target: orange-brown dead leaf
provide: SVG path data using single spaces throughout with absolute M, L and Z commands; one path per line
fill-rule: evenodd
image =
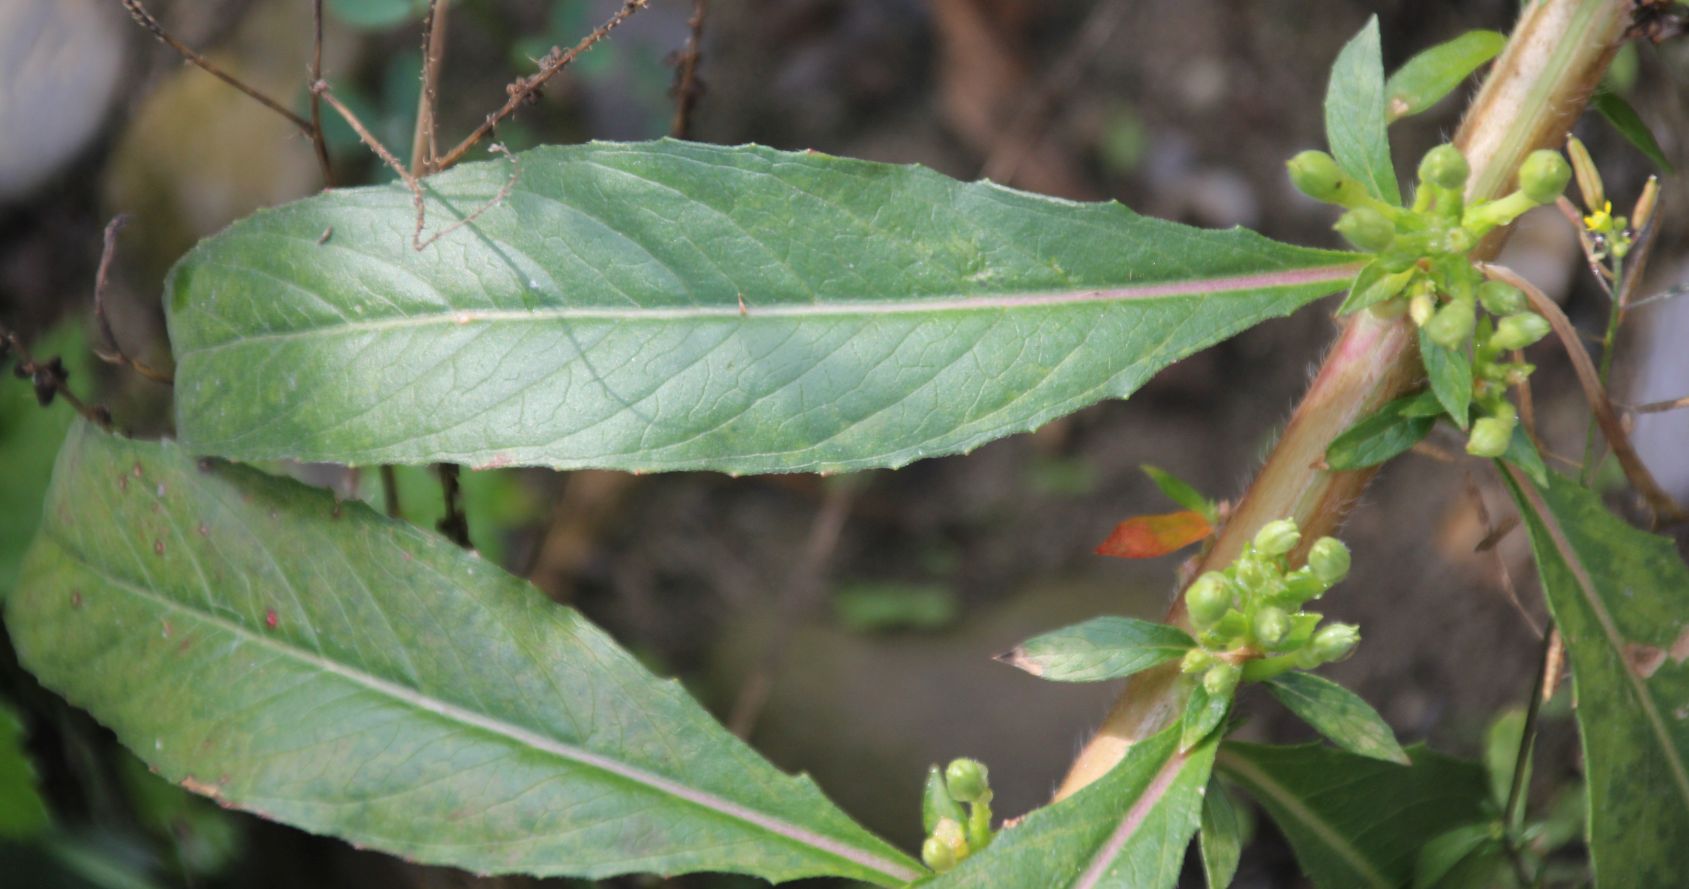
M 1212 526 L 1202 514 L 1194 511 L 1182 511 L 1167 514 L 1136 516 L 1118 524 L 1108 538 L 1095 549 L 1096 554 L 1120 558 L 1153 558 L 1169 554 L 1206 538 L 1213 532 Z

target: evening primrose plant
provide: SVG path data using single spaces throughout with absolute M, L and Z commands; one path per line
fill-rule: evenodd
M 1316 888 L 1680 886 L 1689 828 L 1689 575 L 1670 540 L 1631 525 L 1583 482 L 1550 470 L 1522 399 L 1551 328 L 1572 359 L 1605 442 L 1658 525 L 1687 518 L 1642 463 L 1604 386 L 1618 327 L 1652 240 L 1659 188 L 1619 215 L 1583 146 L 1558 147 L 1622 42 L 1671 30 L 1677 7 L 1626 0 L 1537 0 L 1523 5 L 1512 36 L 1476 31 L 1423 51 L 1387 77 L 1376 19 L 1337 54 L 1324 101 L 1327 150 L 1299 153 L 1287 166 L 1294 187 L 1343 209 L 1334 229 L 1354 250 L 1289 245 L 1243 229 L 1209 230 L 900 166 L 801 152 L 674 140 L 553 146 L 459 164 L 568 63 L 649 4 L 630 0 L 572 49 L 554 48 L 455 149 L 419 128 L 410 166 L 354 125 L 399 181 L 333 190 L 238 221 L 183 255 L 164 284 L 175 440 L 130 439 L 6 332 L 18 373 L 85 411 L 65 440 L 4 620 L 20 663 L 46 688 L 87 711 L 160 776 L 220 804 L 427 865 L 582 879 L 724 871 L 777 882 L 821 876 L 886 887 L 1173 889 L 1193 839 L 1209 887 L 1232 883 L 1256 807 L 1273 821 Z M 1163 620 L 1107 615 L 1034 636 L 999 659 L 1049 682 L 1125 681 L 1121 699 L 1084 745 L 1051 803 L 1004 822 L 984 762 L 962 757 L 926 774 L 916 845 L 877 837 L 806 776 L 787 775 L 604 631 L 511 573 L 388 507 L 386 514 L 268 470 L 295 463 L 437 466 L 454 539 L 470 539 L 459 504 L 458 467 L 833 475 L 958 454 L 1134 391 L 1172 362 L 1346 289 L 1336 340 L 1248 490 L 1224 502 L 1156 469 L 1149 474 L 1182 511 L 1123 521 L 1101 551 L 1138 559 L 1196 547 L 1174 578 Z M 1513 503 L 1530 546 L 1549 619 L 1514 758 L 1486 767 L 1400 742 L 1378 711 L 1317 671 L 1360 650 L 1360 627 L 1323 620 L 1323 596 L 1391 595 L 1394 617 L 1365 631 L 1437 649 L 1411 583 L 1384 591 L 1348 584 L 1352 553 L 1335 535 L 1377 467 L 1421 442 L 1443 419 L 1465 435 L 1465 466 Z M 1612 305 L 1598 369 L 1561 311 L 1523 277 L 1490 261 L 1519 215 L 1559 200 L 1575 176 L 1585 207 L 1571 216 Z M 1568 664 L 1586 791 L 1551 818 L 1532 808 L 1531 748 Z M 1404 201 L 1389 131 L 1489 66 L 1460 130 L 1421 158 Z M 1262 688 L 1324 739 L 1292 746 L 1243 742 L 1234 731 L 1262 696 Z M 321 149 L 320 112 L 352 113 L 320 71 L 311 76 L 312 121 L 276 106 Z M 430 14 L 421 121 L 429 121 L 446 44 Z M 34 794 L 26 748 L 0 731 L 0 772 Z M 1562 869 L 1567 824 L 1581 825 L 1584 856 Z M 1020 712 L 994 724 L 981 712 L 969 732 L 1020 731 Z M 676 131 L 699 90 L 685 74 Z M 124 2 L 138 22 L 167 35 L 137 0 Z M 1587 480 L 1602 458 L 1592 436 L 1580 469 Z M 24 841 L 56 843 L 47 818 Z M 1428 532 L 1386 516 L 1390 535 Z M 131 368 L 103 323 L 113 362 Z M 1368 576 L 1420 574 L 1389 564 Z M 901 777 L 912 804 L 921 775 Z

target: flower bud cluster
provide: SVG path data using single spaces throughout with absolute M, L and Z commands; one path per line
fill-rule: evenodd
M 929 772 L 923 799 L 923 822 L 927 835 L 921 849 L 922 860 L 937 873 L 945 873 L 971 854 L 986 847 L 993 838 L 990 804 L 993 798 L 986 766 L 975 759 L 960 758 L 952 761 L 942 773 L 935 766 Z
M 1427 151 L 1418 168 L 1418 189 L 1411 207 L 1398 207 L 1371 196 L 1324 152 L 1304 151 L 1287 164 L 1293 184 L 1310 197 L 1348 208 L 1333 228 L 1359 250 L 1375 255 L 1372 265 L 1356 280 L 1369 282 L 1365 292 L 1351 295 L 1377 313 L 1394 317 L 1405 310 L 1430 342 L 1463 355 L 1471 348 L 1474 413 L 1467 450 L 1479 456 L 1499 457 L 1508 448 L 1517 414 L 1505 398 L 1506 387 L 1523 381 L 1535 368 L 1521 360 L 1507 360 L 1506 355 L 1538 341 L 1549 332 L 1549 323 L 1530 309 L 1521 291 L 1500 282 L 1487 282 L 1467 256 L 1485 235 L 1531 209 L 1557 200 L 1572 177 L 1572 168 L 1557 151 L 1533 151 L 1519 168 L 1517 190 L 1499 199 L 1467 203 L 1463 193 L 1471 171 L 1465 156 L 1450 143 Z M 1456 417 L 1463 428 L 1469 417 Z
M 1359 642 L 1358 628 L 1344 623 L 1319 627 L 1322 615 L 1304 610 L 1305 603 L 1318 598 L 1348 574 L 1351 554 L 1342 542 L 1329 536 L 1317 539 L 1308 550 L 1305 566 L 1289 571 L 1288 558 L 1301 542 L 1301 534 L 1294 520 L 1282 519 L 1265 524 L 1230 567 L 1201 575 L 1184 593 L 1198 645 L 1187 652 L 1180 666 L 1185 674 L 1200 675 L 1205 691 L 1214 696 L 1229 695 L 1242 680 L 1258 681 L 1292 668 L 1311 668 L 1348 656 Z

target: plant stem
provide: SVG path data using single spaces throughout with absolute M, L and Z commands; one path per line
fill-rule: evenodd
M 1389 400 L 1417 385 L 1423 377 L 1413 325 L 1405 319 L 1382 320 L 1362 311 L 1348 321 L 1271 455 L 1193 576 L 1228 564 L 1264 522 L 1290 516 L 1302 527 L 1304 546 L 1335 529 L 1360 495 L 1374 470 L 1339 472 L 1322 469 L 1325 449 L 1336 435 Z M 1527 7 L 1455 137 L 1473 170 L 1467 189 L 1468 200 L 1496 198 L 1511 186 L 1516 169 L 1531 150 L 1561 143 L 1620 44 L 1632 5 L 1624 0 L 1543 0 Z M 1182 708 L 1175 664 L 1135 676 L 1097 733 L 1081 752 L 1055 795 L 1062 799 L 1109 771 L 1133 743 L 1176 720 Z M 1477 259 L 1495 255 L 1505 237 L 1506 228 L 1494 231 L 1476 251 Z M 1168 612 L 1169 623 L 1189 625 L 1181 597 Z M 1306 555 L 1300 550 L 1291 554 L 1293 565 Z
M 1623 306 L 1619 295 L 1624 292 L 1624 270 L 1622 262 L 1614 262 L 1612 267 L 1611 308 L 1602 341 L 1602 349 L 1598 367 L 1597 378 L 1603 392 L 1608 391 L 1607 387 L 1610 376 L 1617 330 L 1620 325 L 1623 313 Z M 1580 481 L 1587 487 L 1599 462 L 1596 449 L 1597 421 L 1592 417 L 1588 425 Z

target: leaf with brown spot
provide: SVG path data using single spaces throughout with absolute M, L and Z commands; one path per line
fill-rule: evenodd
M 1589 788 L 1589 846 L 1598 886 L 1681 886 L 1684 848 L 1689 848 L 1689 721 L 1680 717 L 1689 707 L 1689 665 L 1667 656 L 1679 646 L 1685 616 L 1689 614 L 1689 573 L 1669 540 L 1634 528 L 1609 513 L 1597 495 L 1554 473 L 1541 489 L 1510 465 L 1507 477 L 1526 524 L 1550 609 L 1563 637 L 1570 661 Z
M 1135 516 L 1118 524 L 1110 535 L 1094 550 L 1098 555 L 1134 559 L 1153 558 L 1169 554 L 1206 538 L 1213 532 L 1213 526 L 1205 516 L 1198 512 L 1186 510 L 1167 514 Z

